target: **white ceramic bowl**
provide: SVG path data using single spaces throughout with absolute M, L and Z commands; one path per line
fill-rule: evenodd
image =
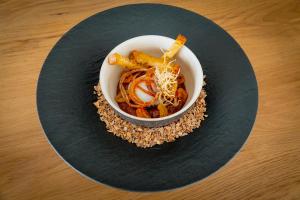
M 150 127 L 156 127 L 165 125 L 179 119 L 195 102 L 199 96 L 203 85 L 203 73 L 201 65 L 199 61 L 192 51 L 188 47 L 184 46 L 182 48 L 176 56 L 176 63 L 180 64 L 181 68 L 181 72 L 185 78 L 185 84 L 188 94 L 188 98 L 182 109 L 175 113 L 165 117 L 159 118 L 141 118 L 129 114 L 120 109 L 115 99 L 119 79 L 120 75 L 123 70 L 120 66 L 113 66 L 108 64 L 108 57 L 114 53 L 119 53 L 127 57 L 132 50 L 137 50 L 145 52 L 155 56 L 159 56 L 163 55 L 160 49 L 166 50 L 174 43 L 174 39 L 162 36 L 154 35 L 146 35 L 132 38 L 120 44 L 113 49 L 104 60 L 101 68 L 99 80 L 100 82 L 102 92 L 105 98 L 111 106 L 118 114 L 122 118 L 138 125 Z

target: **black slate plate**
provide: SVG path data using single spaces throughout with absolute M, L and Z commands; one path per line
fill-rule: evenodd
M 180 187 L 202 179 L 214 172 L 226 163 L 237 153 L 248 137 L 255 119 L 258 102 L 258 94 L 257 85 L 254 73 L 248 59 L 234 39 L 221 28 L 209 20 L 195 13 L 183 9 L 170 6 L 154 4 L 139 4 L 114 8 L 97 14 L 81 22 L 64 35 L 58 42 L 47 57 L 40 74 L 37 91 L 37 105 L 41 123 L 50 142 L 61 157 L 74 168 L 86 176 L 99 182 L 123 189 L 139 191 L 158 191 Z M 207 76 L 208 108 L 208 118 L 204 121 L 203 126 L 190 135 L 170 143 L 148 149 L 141 149 L 114 136 L 106 131 L 104 123 L 100 122 L 92 103 L 96 99 L 92 93 L 93 86 L 97 84 L 99 72 L 102 62 L 109 51 L 121 42 L 136 36 L 154 34 L 175 38 L 178 33 L 186 35 L 188 39 L 187 45 L 196 55 L 199 59 Z

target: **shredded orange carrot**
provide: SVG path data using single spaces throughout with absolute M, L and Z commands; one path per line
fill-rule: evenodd
M 152 92 L 152 91 L 144 89 L 144 88 L 139 85 L 136 86 L 136 87 L 145 93 L 149 95 L 154 97 L 155 95 L 156 94 Z
M 131 103 L 126 91 L 126 90 L 123 85 L 124 81 L 126 78 L 134 73 L 139 72 L 147 71 L 147 69 L 135 69 L 137 70 L 133 70 L 123 73 L 120 78 L 119 84 L 119 88 L 123 98 L 124 98 L 126 102 L 129 106 L 137 108 L 138 108 L 143 106 L 137 104 L 133 104 Z
M 138 84 L 141 82 L 152 80 L 151 78 L 145 77 L 140 77 L 132 81 L 129 87 L 129 96 L 132 101 L 138 105 L 145 107 L 150 106 L 154 104 L 158 97 L 157 93 L 152 100 L 147 102 L 142 101 L 136 94 L 135 90 Z

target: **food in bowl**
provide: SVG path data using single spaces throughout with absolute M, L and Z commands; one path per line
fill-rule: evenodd
M 139 126 L 148 127 L 161 127 L 167 125 L 180 119 L 193 107 L 201 92 L 203 84 L 203 73 L 201 65 L 196 55 L 185 45 L 181 46 L 180 50 L 176 53 L 176 64 L 180 64 L 180 74 L 183 74 L 185 79 L 184 83 L 188 96 L 186 101 L 182 108 L 178 111 L 165 117 L 151 118 L 138 117 L 130 114 L 121 109 L 115 99 L 117 92 L 118 85 L 121 75 L 125 68 L 117 65 L 114 66 L 108 63 L 113 54 L 117 53 L 121 55 L 126 56 L 129 60 L 129 56 L 132 50 L 138 50 L 158 58 L 162 58 L 162 53 L 160 49 L 167 51 L 173 44 L 175 40 L 164 36 L 154 35 L 144 35 L 131 38 L 115 46 L 105 58 L 101 66 L 99 77 L 99 82 L 104 98 L 118 116 L 131 123 Z M 112 123 L 114 123 L 114 119 L 112 119 Z
M 144 118 L 158 118 L 167 116 L 177 112 L 184 106 L 188 97 L 188 93 L 185 86 L 185 78 L 181 72 L 181 68 L 184 67 L 176 63 L 176 55 L 186 41 L 186 37 L 180 34 L 177 37 L 175 41 L 167 51 L 163 52 L 162 57 L 156 57 L 137 50 L 132 50 L 127 58 L 119 53 L 115 53 L 109 56 L 108 61 L 109 65 L 117 65 L 123 68 L 123 71 L 120 76 L 116 91 L 115 101 L 117 102 L 121 110 L 131 115 Z

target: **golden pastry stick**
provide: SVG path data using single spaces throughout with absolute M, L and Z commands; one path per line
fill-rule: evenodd
M 161 68 L 165 67 L 167 63 L 164 63 L 164 60 L 161 58 L 159 58 L 152 56 L 140 51 L 135 50 L 130 53 L 129 58 L 135 62 L 144 66 L 146 65 L 151 66 L 153 66 Z M 171 64 L 172 68 L 172 72 L 175 74 L 177 74 L 180 68 L 181 67 L 177 64 Z
M 163 59 L 152 56 L 140 51 L 134 50 L 130 53 L 130 54 L 129 58 L 133 60 L 139 64 L 143 65 L 154 66 L 159 66 L 163 65 Z
M 163 54 L 162 58 L 165 59 L 169 60 L 170 59 L 174 57 L 175 55 L 181 48 L 185 43 L 187 39 L 186 38 L 186 37 L 180 34 L 179 34 L 176 39 L 175 41 L 169 49 Z
M 134 62 L 133 62 L 126 57 L 123 56 L 117 53 L 115 53 L 111 55 L 108 59 L 108 63 L 112 65 L 119 65 L 126 68 L 131 69 L 137 69 L 144 68 L 143 66 L 138 64 Z

